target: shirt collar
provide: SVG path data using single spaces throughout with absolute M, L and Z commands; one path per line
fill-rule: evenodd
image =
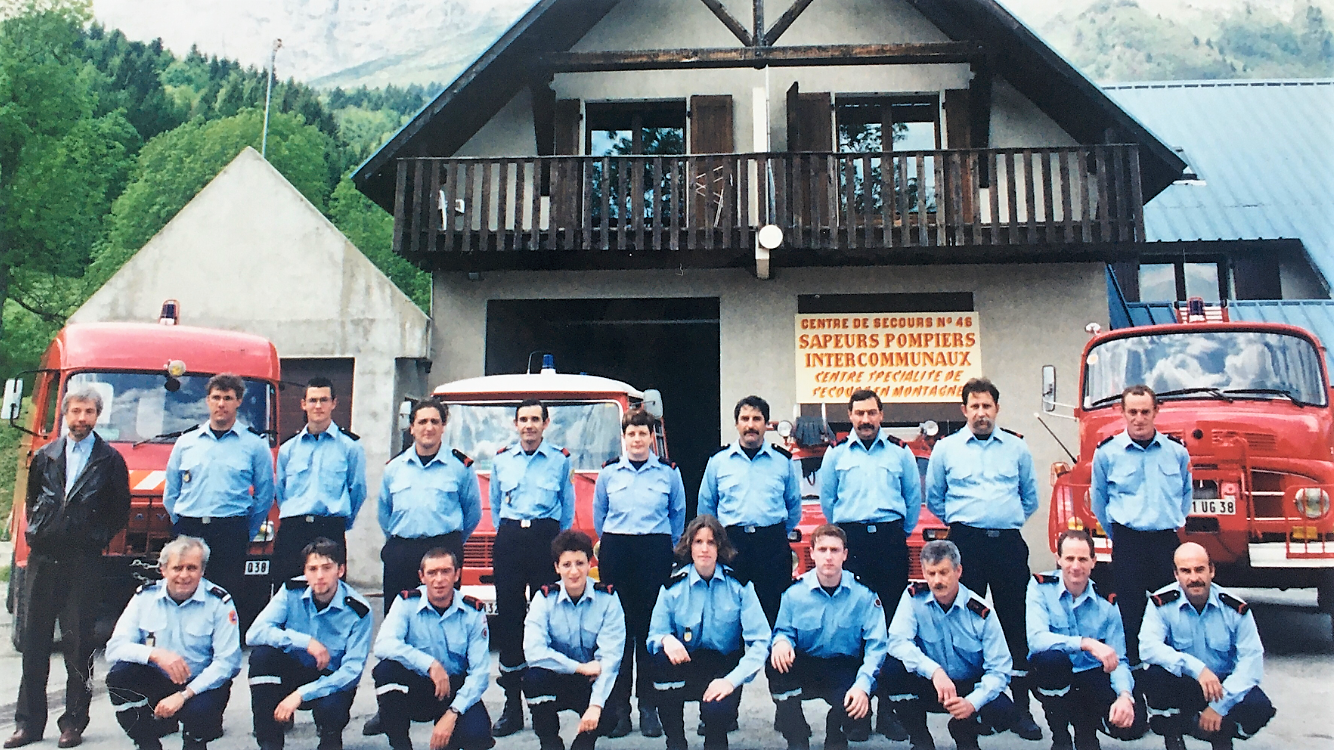
M 452 455 L 452 447 L 442 442 L 432 459 L 429 463 L 423 464 L 420 456 L 417 452 L 414 444 L 405 452 L 407 456 L 405 460 L 416 464 L 424 469 L 433 463 L 442 462 L 444 456 Z
M 1008 434 L 998 426 L 994 428 L 989 438 L 985 441 L 978 439 L 968 426 L 959 431 L 967 435 L 965 442 L 974 442 L 984 445 L 994 441 L 1001 443 L 1007 442 L 1008 438 Z
M 328 607 L 341 609 L 345 608 L 346 590 L 346 584 L 340 580 Z M 313 595 L 313 590 L 307 585 L 301 594 L 301 598 L 309 602 L 314 607 L 316 606 Z M 304 581 L 304 576 L 299 577 Z
M 425 585 L 424 584 L 416 588 L 422 593 L 419 599 L 417 611 L 431 610 L 434 615 L 434 607 L 429 600 Z M 456 589 L 453 593 L 453 598 L 449 607 L 439 616 L 444 617 L 450 615 L 456 610 L 461 609 L 462 593 Z
M 586 601 L 592 601 L 593 583 L 591 580 L 586 580 L 584 591 L 577 602 L 569 595 L 566 589 L 565 581 L 563 579 L 559 581 L 559 592 L 557 598 L 558 602 L 562 601 L 569 602 L 576 606 Z
M 219 440 L 222 439 L 215 436 L 212 430 L 210 422 L 206 421 L 201 426 L 199 432 L 201 437 L 205 437 L 210 439 Z M 239 433 L 238 429 L 242 426 L 238 419 L 227 431 L 222 434 L 223 439 L 229 434 L 234 434 L 239 437 Z
M 1097 595 L 1094 581 L 1090 578 L 1083 592 L 1077 596 L 1073 595 L 1065 585 L 1063 574 L 1059 569 L 1053 573 L 1057 576 L 1059 582 L 1060 592 L 1059 597 L 1064 598 L 1069 598 L 1072 603 L 1072 607 L 1077 607 L 1090 598 L 1096 598 Z
M 1119 441 L 1119 446 L 1127 450 L 1137 449 L 1138 450 L 1147 450 L 1147 447 L 1142 447 L 1128 436 L 1128 431 L 1123 431 L 1116 436 Z M 1148 445 L 1152 446 L 1156 445 L 1161 447 L 1165 436 L 1159 431 L 1155 431 L 1155 435 Z
M 67 436 L 66 439 L 67 451 L 72 451 L 76 450 L 85 451 L 89 451 L 95 441 L 95 433 L 91 430 L 88 435 L 82 440 L 76 441 Z
M 958 592 L 950 609 L 943 609 L 935 598 L 933 592 L 927 604 L 933 604 L 937 610 L 941 611 L 947 615 L 952 611 L 956 609 L 964 608 L 971 598 L 972 593 L 969 589 L 960 583 Z
M 692 563 L 689 567 L 688 579 L 689 585 L 693 587 L 696 583 L 704 582 L 706 586 L 711 586 L 721 578 L 729 568 L 720 563 L 716 565 L 714 574 L 712 578 L 706 581 L 700 574 Z
M 824 587 L 819 581 L 817 571 L 813 568 L 805 575 L 805 582 L 809 590 L 813 592 Z M 850 588 L 850 583 L 853 579 L 853 574 L 843 569 L 838 587 L 840 590 Z
M 178 604 L 169 595 L 166 580 L 161 581 L 159 597 L 164 600 L 174 605 L 181 606 L 189 602 L 197 601 L 204 602 L 207 595 L 207 589 L 214 585 L 206 579 L 201 578 L 200 582 L 193 594 L 184 601 Z
M 860 438 L 854 433 L 849 436 L 850 445 L 849 450 L 859 448 L 869 453 L 878 445 L 885 442 L 883 434 L 877 434 L 876 438 L 872 441 L 870 448 L 865 445 Z
M 739 440 L 731 445 L 730 454 L 736 455 L 749 459 L 744 450 L 740 445 Z M 756 458 L 767 453 L 773 453 L 773 446 L 768 441 L 764 441 L 760 449 L 756 454 Z
M 1221 609 L 1222 605 L 1218 598 L 1219 588 L 1216 584 L 1211 584 L 1209 594 L 1204 608 L 1200 613 L 1202 616 L 1209 608 Z M 1181 594 L 1177 602 L 1177 607 L 1179 610 L 1187 608 L 1194 610 L 1193 606 L 1190 602 L 1184 589 L 1179 582 L 1172 584 Z
M 311 438 L 317 441 L 324 438 L 327 434 L 330 438 L 336 439 L 341 432 L 336 423 L 331 422 L 327 429 L 315 435 L 309 432 L 308 426 L 303 427 L 299 435 L 302 439 Z

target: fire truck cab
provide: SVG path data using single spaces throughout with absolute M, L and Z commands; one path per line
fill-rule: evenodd
M 539 374 L 493 375 L 450 382 L 436 388 L 432 396 L 448 405 L 449 415 L 444 434 L 444 443 L 472 457 L 479 480 L 483 515 L 477 528 L 465 544 L 461 590 L 484 601 L 488 614 L 495 614 L 495 598 L 491 559 L 495 536 L 489 500 L 490 474 L 496 452 L 518 440 L 514 424 L 515 409 L 524 399 L 539 399 L 549 408 L 550 424 L 543 439 L 570 451 L 576 504 L 573 526 L 596 540 L 593 516 L 593 496 L 597 475 L 605 462 L 622 454 L 621 419 L 627 411 L 642 406 L 659 420 L 654 450 L 659 456 L 668 457 L 662 414 L 661 396 L 656 390 L 641 391 L 624 382 L 597 376 L 558 373 L 548 358 Z
M 94 388 L 103 398 L 103 410 L 94 429 L 125 457 L 133 500 L 127 526 L 105 549 L 101 571 L 89 571 L 104 581 L 97 633 L 103 641 L 138 585 L 159 578 L 157 555 L 172 535 L 171 520 L 162 505 L 166 466 L 174 442 L 182 431 L 208 421 L 205 386 L 211 375 L 228 371 L 242 376 L 246 386 L 237 421 L 265 434 L 276 451 L 279 360 L 274 344 L 262 337 L 229 331 L 146 323 L 94 323 L 66 325 L 50 344 L 32 378 L 30 418 L 26 428 L 16 425 L 24 385 L 19 378 L 7 383 L 3 417 L 27 433 L 21 455 L 9 528 L 15 546 L 6 606 L 14 616 L 13 639 L 19 649 L 27 604 L 23 580 L 29 551 L 25 539 L 27 470 L 35 452 L 63 435 L 60 405 L 65 393 L 74 388 Z M 238 604 L 264 605 L 272 585 L 268 571 L 277 514 L 275 506 L 259 535 L 251 543 L 246 568 L 246 592 L 233 592 Z
M 1101 333 L 1093 326 L 1080 363 L 1080 392 L 1072 411 L 1079 425 L 1079 452 L 1076 464 L 1057 463 L 1052 466 L 1053 492 L 1049 518 L 1050 544 L 1066 528 L 1084 528 L 1093 532 L 1098 560 L 1110 561 L 1111 542 L 1090 510 L 1091 458 L 1100 442 L 1124 429 L 1120 408 L 1122 389 L 1135 384 L 1147 384 L 1160 398 L 1157 430 L 1182 440 L 1190 453 L 1195 499 L 1179 538 L 1203 544 L 1216 564 L 1218 581 L 1224 585 L 1283 588 L 1316 586 L 1321 610 L 1334 614 L 1334 519 L 1330 498 L 1334 490 L 1334 421 L 1325 350 L 1318 339 L 1306 330 L 1285 324 L 1229 321 L 1225 315 L 1198 313 L 1184 316 L 1181 323 L 1127 328 Z M 1054 377 L 1045 377 L 1044 409 L 1053 410 Z

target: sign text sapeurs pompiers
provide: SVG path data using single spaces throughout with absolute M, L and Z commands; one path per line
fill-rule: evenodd
M 797 402 L 802 403 L 842 403 L 857 389 L 873 389 L 885 402 L 957 402 L 961 386 L 971 378 L 982 375 L 978 314 L 974 312 L 932 313 L 880 313 L 798 314 L 795 321 Z

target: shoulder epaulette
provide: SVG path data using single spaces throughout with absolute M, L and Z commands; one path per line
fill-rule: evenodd
M 422 592 L 418 589 L 410 589 L 400 592 L 400 597 L 404 599 L 410 599 L 419 598 Z
M 908 587 L 911 596 L 915 597 L 930 592 L 930 585 L 923 581 L 912 582 Z
M 143 593 L 154 588 L 160 581 L 150 581 L 144 583 L 136 589 L 136 594 Z
M 473 608 L 478 611 L 485 611 L 485 605 L 483 601 L 471 595 L 463 595 L 463 602 L 464 604 Z
M 1249 605 L 1244 601 L 1228 592 L 1220 591 L 1218 595 L 1219 600 L 1225 605 L 1233 609 L 1239 614 L 1244 615 L 1249 611 Z
M 465 467 L 469 468 L 473 465 L 474 461 L 464 453 L 457 449 L 453 449 L 452 452 L 455 458 L 462 462 Z
M 672 469 L 677 469 L 677 464 L 661 456 L 658 456 L 658 461 L 662 464 L 667 466 Z
M 598 581 L 600 582 L 594 582 L 593 586 L 594 590 L 609 594 L 615 594 L 614 587 L 612 584 L 605 583 Z
M 232 597 L 226 590 L 219 586 L 214 585 L 209 588 L 208 593 L 215 597 L 217 597 L 225 603 L 231 601 Z
M 1006 428 L 1002 427 L 1001 429 L 1005 432 L 1015 436 L 1016 437 L 1022 439 L 1024 438 L 1023 434 L 1018 432 L 1011 429 Z
M 254 426 L 248 425 L 247 424 L 246 429 L 253 434 L 260 437 L 265 437 L 265 433 L 256 429 Z
M 289 590 L 298 590 L 307 588 L 309 584 L 307 580 L 302 577 L 295 577 L 285 581 L 284 586 Z
M 566 457 L 570 457 L 571 453 L 568 448 L 563 447 L 559 449 L 562 454 Z
M 789 584 L 786 588 L 790 588 L 798 583 L 802 580 L 802 577 L 796 577 L 791 580 Z
M 359 618 L 364 618 L 370 611 L 369 606 L 365 603 L 349 596 L 345 598 L 345 602 L 349 609 L 355 612 Z
M 344 435 L 355 441 L 359 441 L 361 437 L 352 431 L 344 429 L 342 431 Z
M 1176 435 L 1169 433 L 1163 433 L 1168 439 L 1175 442 L 1184 447 L 1185 447 L 1184 440 L 1180 437 Z
M 200 429 L 202 426 L 201 424 L 197 424 L 192 426 L 181 431 L 181 436 L 186 434 Z
M 560 589 L 559 584 L 545 584 L 540 587 L 540 593 L 544 596 L 550 597 L 559 593 Z
M 1153 593 L 1150 597 L 1156 606 L 1162 607 L 1180 598 L 1181 594 L 1180 589 L 1172 588 Z
M 831 449 L 840 445 L 848 439 L 848 435 L 841 437 L 836 437 L 828 444 Z
M 770 444 L 773 450 L 786 458 L 791 459 L 793 454 L 788 450 L 776 444 Z
M 665 587 L 671 587 L 688 579 L 689 565 L 683 565 L 674 570 L 669 577 L 668 581 L 665 585 Z
M 1043 573 L 1034 573 L 1033 578 L 1040 584 L 1052 584 L 1060 582 L 1059 576 Z
M 895 445 L 899 447 L 907 447 L 907 444 L 902 440 L 895 436 L 891 435 L 885 435 L 885 440 L 889 443 Z
M 1115 434 L 1108 436 L 1098 443 L 1096 447 L 1099 448 L 1107 444 L 1116 438 Z
M 732 445 L 728 444 L 729 445 L 722 445 L 719 449 L 715 451 L 714 455 L 724 452 L 730 449 Z
M 507 445 L 503 447 L 502 447 L 496 451 L 496 455 L 499 455 L 506 452 L 509 448 L 511 446 Z
M 606 468 L 621 461 L 621 457 L 618 456 L 613 458 L 609 459 L 603 463 L 602 468 Z
M 985 619 L 989 615 L 990 610 L 983 601 L 971 595 L 966 606 L 971 611 L 978 616 Z
M 1111 604 L 1115 604 L 1117 596 L 1115 592 L 1110 590 L 1110 586 L 1107 590 L 1100 590 L 1095 585 L 1095 592 Z

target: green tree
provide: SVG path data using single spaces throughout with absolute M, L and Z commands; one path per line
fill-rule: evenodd
M 416 267 L 402 257 L 394 253 L 392 248 L 393 230 L 393 218 L 359 192 L 350 179 L 344 178 L 334 191 L 330 201 L 329 217 L 340 231 L 423 310 L 430 310 L 431 279 L 430 274 Z
M 143 146 L 131 181 L 112 207 L 106 244 L 85 276 L 89 293 L 97 288 L 147 242 L 210 181 L 247 146 L 260 149 L 263 112 L 246 108 L 237 115 L 210 122 L 194 120 L 156 137 Z M 295 115 L 271 113 L 267 145 L 267 160 L 318 209 L 324 212 L 332 181 L 332 165 L 338 158 L 333 140 Z

